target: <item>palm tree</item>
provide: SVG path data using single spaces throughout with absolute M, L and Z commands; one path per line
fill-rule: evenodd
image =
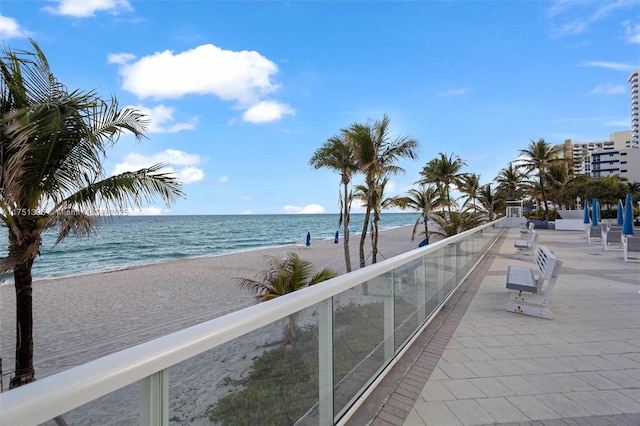
M 432 218 L 437 224 L 439 229 L 430 232 L 433 234 L 439 235 L 445 238 L 473 228 L 479 226 L 482 221 L 482 216 L 474 212 L 465 209 L 460 211 L 456 210 L 443 214 L 441 212 L 434 214 Z
M 480 182 L 480 175 L 473 173 L 468 173 L 461 176 L 459 184 L 459 190 L 468 197 L 463 204 L 464 209 L 470 202 L 475 212 L 477 208 L 476 202 L 478 198 L 478 193 L 481 187 Z
M 538 181 L 545 211 L 546 220 L 549 220 L 549 212 L 547 202 L 547 196 L 544 184 L 545 176 L 546 172 L 551 165 L 561 161 L 558 156 L 562 149 L 560 145 L 552 146 L 541 138 L 536 142 L 532 140 L 528 148 L 519 151 L 524 158 L 522 160 L 523 162 L 521 167 L 525 168 L 528 172 L 537 171 L 538 175 Z
M 336 277 L 337 273 L 326 267 L 318 273 L 314 273 L 314 267 L 312 263 L 302 259 L 294 252 L 290 252 L 285 257 L 281 258 L 274 256 L 267 256 L 267 266 L 265 270 L 261 272 L 259 279 L 254 279 L 238 277 L 233 278 L 238 284 L 242 288 L 254 293 L 257 301 L 267 301 L 296 291 L 304 287 L 313 285 L 326 280 Z M 295 334 L 295 315 L 289 316 L 289 330 L 292 336 Z
M 158 196 L 168 205 L 177 197 L 183 196 L 176 178 L 161 172 L 162 164 L 105 178 L 102 162 L 107 147 L 113 145 L 122 133 L 129 131 L 139 140 L 147 129 L 144 116 L 131 108 L 120 110 L 114 97 L 108 104 L 94 92 L 68 91 L 52 74 L 45 56 L 35 42 L 31 41 L 36 53 L 5 50 L 0 61 L 1 83 L 0 166 L 0 219 L 8 230 L 9 244 L 7 257 L 0 259 L 0 274 L 13 270 L 16 298 L 16 346 L 15 371 L 10 383 L 11 389 L 35 380 L 33 361 L 32 266 L 41 249 L 43 230 L 58 230 L 57 244 L 69 235 L 87 236 L 96 228 L 99 218 L 95 215 L 108 215 L 112 211 L 142 206 Z
M 310 160 L 310 165 L 316 169 L 323 168 L 327 168 L 340 173 L 343 189 L 343 193 L 339 195 L 340 211 L 338 226 L 343 225 L 343 243 L 346 268 L 346 272 L 351 272 L 351 264 L 348 234 L 349 236 L 350 213 L 353 195 L 349 188 L 353 175 L 358 171 L 358 167 L 355 163 L 352 152 L 349 146 L 346 142 L 346 135 L 344 133 L 338 136 L 333 136 L 326 141 L 321 148 L 317 149 Z
M 423 177 L 417 184 L 434 183 L 440 187 L 446 200 L 447 212 L 451 214 L 451 207 L 455 204 L 451 199 L 450 191 L 452 186 L 459 186 L 462 175 L 460 171 L 466 164 L 461 158 L 452 154 L 448 157 L 445 153 L 440 152 L 438 157 L 429 161 L 420 173 Z
M 417 219 L 413 229 L 411 241 L 414 240 L 420 222 L 424 223 L 424 229 L 423 233 L 428 245 L 429 239 L 429 233 L 428 222 L 432 217 L 436 208 L 441 204 L 440 194 L 437 187 L 433 185 L 423 185 L 418 189 L 411 188 L 407 192 L 407 196 L 398 199 L 398 205 L 402 210 L 411 209 L 420 212 L 421 216 Z
M 509 163 L 507 167 L 500 170 L 497 176 L 494 180 L 498 185 L 498 189 L 505 201 L 520 199 L 522 196 L 522 186 L 527 175 L 517 167 L 514 167 L 513 163 Z
M 494 220 L 496 213 L 495 213 L 499 206 L 504 200 L 500 199 L 498 196 L 498 191 L 492 189 L 491 184 L 486 184 L 479 189 L 478 194 L 478 200 L 482 209 L 487 216 L 487 219 L 490 221 Z
M 350 146 L 359 169 L 365 175 L 365 185 L 368 189 L 365 216 L 360 242 L 360 268 L 365 266 L 364 246 L 366 239 L 366 235 L 372 210 L 374 211 L 374 220 L 379 211 L 375 211 L 380 204 L 375 198 L 378 193 L 376 187 L 385 176 L 403 173 L 404 169 L 396 165 L 397 161 L 402 158 L 416 159 L 415 149 L 419 146 L 417 141 L 406 136 L 391 138 L 389 126 L 389 117 L 385 114 L 382 119 L 373 123 L 361 124 L 355 123 L 343 131 L 347 137 L 347 142 Z M 372 243 L 374 253 L 377 252 L 377 244 L 378 236 L 374 234 Z

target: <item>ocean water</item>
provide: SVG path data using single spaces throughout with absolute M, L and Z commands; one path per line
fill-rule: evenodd
M 54 247 L 56 233 L 43 234 L 43 243 L 40 256 L 34 261 L 33 280 L 120 269 L 130 266 L 161 262 L 175 259 L 218 255 L 269 247 L 305 243 L 307 232 L 311 233 L 311 241 L 334 238 L 337 230 L 343 238 L 342 228 L 338 228 L 338 214 L 321 214 L 317 215 L 218 215 L 186 216 L 118 216 L 104 219 L 97 231 L 89 238 L 70 237 Z M 418 213 L 382 213 L 379 228 L 385 229 L 414 224 L 419 217 Z M 351 235 L 360 234 L 365 214 L 352 214 L 350 228 Z M 7 232 L 6 228 L 0 228 L 0 232 Z M 7 255 L 5 249 L 1 256 Z

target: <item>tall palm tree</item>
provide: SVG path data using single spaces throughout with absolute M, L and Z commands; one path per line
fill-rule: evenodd
M 544 206 L 546 220 L 549 220 L 549 211 L 547 203 L 547 198 L 546 189 L 544 185 L 546 171 L 548 170 L 551 165 L 561 161 L 558 157 L 563 148 L 559 145 L 553 146 L 541 138 L 536 142 L 530 139 L 530 145 L 525 149 L 519 150 L 522 157 L 522 166 L 529 172 L 537 172 L 538 176 L 538 182 Z
M 445 153 L 440 152 L 438 157 L 429 161 L 420 173 L 424 177 L 416 183 L 423 184 L 434 183 L 440 187 L 446 200 L 447 212 L 451 214 L 451 208 L 454 204 L 450 192 L 452 187 L 458 187 L 462 177 L 461 168 L 467 164 L 461 158 L 452 154 L 448 157 Z
M 313 285 L 326 280 L 336 277 L 337 273 L 326 267 L 318 273 L 314 273 L 314 267 L 312 263 L 302 259 L 295 252 L 290 252 L 283 258 L 272 256 L 267 256 L 267 266 L 265 270 L 261 272 L 259 279 L 254 279 L 238 277 L 233 278 L 241 288 L 245 289 L 253 293 L 258 301 L 267 301 L 296 291 L 304 287 Z M 289 330 L 292 336 L 295 334 L 295 315 L 289 316 Z
M 340 211 L 338 226 L 343 225 L 343 243 L 346 271 L 351 272 L 351 264 L 349 244 L 349 235 L 350 213 L 353 198 L 353 194 L 349 189 L 353 175 L 358 171 L 358 167 L 355 161 L 350 147 L 346 142 L 346 135 L 344 132 L 340 135 L 334 136 L 330 138 L 318 149 L 314 153 L 310 161 L 310 165 L 316 169 L 323 168 L 327 168 L 336 172 L 340 173 L 343 192 L 339 195 Z
M 411 209 L 420 212 L 421 216 L 417 219 L 412 232 L 411 240 L 414 240 L 420 222 L 424 223 L 424 229 L 423 233 L 428 245 L 429 237 L 429 230 L 428 223 L 437 208 L 441 204 L 440 194 L 437 187 L 433 185 L 423 185 L 418 189 L 412 188 L 407 191 L 407 196 L 398 198 L 398 205 L 402 210 Z
M 418 145 L 417 140 L 404 136 L 392 137 L 389 128 L 390 120 L 386 113 L 382 119 L 373 123 L 361 124 L 356 123 L 344 130 L 347 137 L 347 142 L 351 148 L 360 171 L 364 174 L 368 197 L 366 205 L 365 218 L 359 246 L 360 268 L 365 266 L 364 246 L 371 213 L 374 210 L 374 220 L 377 212 L 378 218 L 380 213 L 375 211 L 380 204 L 375 198 L 379 192 L 375 189 L 385 176 L 395 175 L 406 171 L 395 163 L 403 158 L 417 159 L 415 151 Z M 378 236 L 373 234 L 373 252 L 377 251 Z
M 0 273 L 13 271 L 16 296 L 16 342 L 15 371 L 10 383 L 10 389 L 35 380 L 33 361 L 32 266 L 41 249 L 43 230 L 54 229 L 58 231 L 57 244 L 69 235 L 88 236 L 98 224 L 98 215 L 108 215 L 112 211 L 142 206 L 158 196 L 168 205 L 177 197 L 184 196 L 175 177 L 161 172 L 162 164 L 137 171 L 106 177 L 102 164 L 108 146 L 112 146 L 123 132 L 132 132 L 138 140 L 143 136 L 147 124 L 143 115 L 132 109 L 120 110 L 114 97 L 107 103 L 93 91 L 68 91 L 52 74 L 45 56 L 33 40 L 34 53 L 4 50 L 0 62 L 1 83 L 0 161 L 0 219 L 8 230 L 9 244 L 7 257 L 0 259 Z

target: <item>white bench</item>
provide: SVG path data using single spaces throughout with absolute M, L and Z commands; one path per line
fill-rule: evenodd
M 587 230 L 587 240 L 588 244 L 591 244 L 592 240 L 595 239 L 602 239 L 602 227 L 600 226 L 590 226 Z
M 640 261 L 640 236 L 637 237 L 629 235 L 625 235 L 623 238 L 623 244 L 624 260 L 625 262 L 634 261 Z M 632 253 L 637 253 L 637 255 L 633 257 L 629 255 L 630 251 Z
M 516 255 L 531 254 L 535 251 L 537 244 L 538 234 L 535 230 L 531 230 L 530 234 L 528 239 L 516 239 L 514 242 L 514 248 L 516 248 Z
M 533 230 L 535 226 L 534 222 L 530 221 L 527 226 L 521 226 L 520 230 L 520 234 L 523 236 L 529 235 L 532 230 L 533 232 Z
M 536 253 L 535 260 L 539 275 L 536 280 L 533 268 L 520 266 L 508 266 L 506 282 L 506 287 L 510 293 L 510 300 L 505 307 L 505 311 L 551 319 L 553 315 L 548 306 L 563 262 L 556 258 L 546 246 L 539 246 Z

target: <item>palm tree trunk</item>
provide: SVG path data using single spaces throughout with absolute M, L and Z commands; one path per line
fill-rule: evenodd
M 32 274 L 31 272 L 34 259 L 32 258 L 14 268 L 14 274 L 16 298 L 16 341 L 15 364 L 15 375 L 11 378 L 9 390 L 31 382 L 35 380 L 35 371 L 33 365 L 33 326 L 32 303 Z
M 377 263 L 378 245 L 378 238 L 379 224 L 380 216 L 378 211 L 374 207 L 374 213 L 372 243 L 372 262 L 373 264 Z
M 543 168 L 539 168 L 539 173 L 540 187 L 543 199 L 544 206 L 545 212 L 545 217 L 548 222 L 549 220 L 549 213 L 548 209 L 546 193 L 543 182 L 544 178 L 543 174 L 544 172 Z
M 367 206 L 365 214 L 364 223 L 362 232 L 359 245 L 359 252 L 360 268 L 366 267 L 365 256 L 365 249 L 364 249 L 369 222 L 369 218 L 371 211 L 370 206 Z
M 351 264 L 349 242 L 349 235 L 350 213 L 350 203 L 348 191 L 348 186 L 346 183 L 344 186 L 344 209 L 343 232 L 343 243 L 345 260 L 346 268 L 346 273 L 351 272 Z

